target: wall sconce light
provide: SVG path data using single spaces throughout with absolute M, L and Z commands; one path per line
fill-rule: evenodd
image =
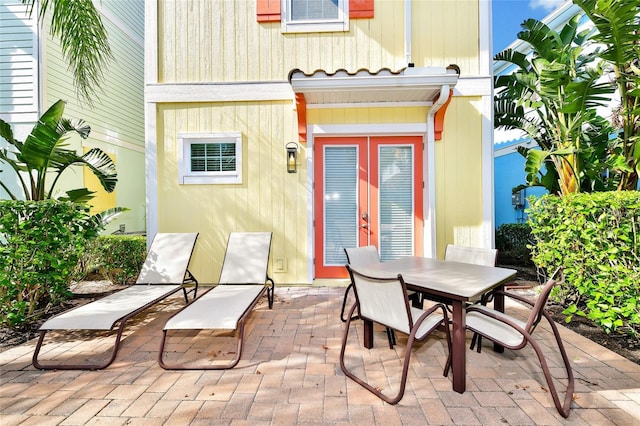
M 287 158 L 287 173 L 297 173 L 297 160 L 298 144 L 295 142 L 290 142 L 286 144 Z

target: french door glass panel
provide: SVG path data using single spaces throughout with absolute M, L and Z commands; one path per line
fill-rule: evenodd
M 358 246 L 358 169 L 358 157 L 357 146 L 326 146 L 324 152 L 324 231 L 324 265 L 343 266 L 347 261 L 343 248 Z
M 378 178 L 379 198 L 379 248 L 381 260 L 386 261 L 396 259 L 401 257 L 413 255 L 414 251 L 414 157 L 413 146 L 388 145 L 379 145 L 378 166 L 379 174 Z

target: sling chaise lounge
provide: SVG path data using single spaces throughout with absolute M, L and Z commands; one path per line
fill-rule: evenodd
M 234 368 L 239 361 L 243 350 L 244 328 L 246 319 L 266 290 L 269 308 L 273 307 L 274 282 L 268 275 L 268 266 L 272 233 L 268 232 L 253 232 L 243 233 L 235 232 L 230 234 L 222 267 L 219 285 L 209 290 L 190 304 L 172 316 L 165 325 L 158 358 L 159 365 L 165 369 L 188 370 L 217 370 Z M 226 363 L 170 363 L 164 361 L 165 345 L 171 332 L 178 330 L 237 330 L 238 338 L 234 359 Z
M 187 302 L 187 291 L 183 284 L 196 284 L 192 290 L 195 298 L 197 290 L 197 281 L 189 271 L 188 267 L 198 234 L 194 233 L 160 233 L 155 236 L 135 285 L 90 303 L 63 313 L 46 321 L 40 328 L 40 335 L 33 357 L 33 364 L 37 369 L 93 370 L 105 368 L 113 362 L 117 354 L 124 327 L 129 319 L 152 305 L 182 289 Z M 104 363 L 71 364 L 49 363 L 43 364 L 37 359 L 47 331 L 96 330 L 111 331 L 118 322 L 119 324 L 111 357 Z

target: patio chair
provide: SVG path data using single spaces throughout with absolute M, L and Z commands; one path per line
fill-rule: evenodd
M 245 323 L 247 318 L 266 291 L 269 309 L 273 307 L 274 289 L 274 280 L 268 276 L 268 267 L 272 234 L 271 232 L 232 232 L 229 237 L 223 262 L 219 284 L 209 290 L 197 299 L 171 317 L 165 324 L 158 357 L 158 362 L 162 368 L 176 370 L 217 370 L 234 368 L 239 362 L 243 348 Z M 172 332 L 179 330 L 237 330 L 237 348 L 234 359 L 226 363 L 191 364 L 179 363 L 171 363 L 164 360 L 165 346 Z
M 185 285 L 193 285 L 194 299 L 197 294 L 197 281 L 189 271 L 188 267 L 198 234 L 194 233 L 158 233 L 154 238 L 139 275 L 134 285 L 95 301 L 65 312 L 46 321 L 39 329 L 40 335 L 33 356 L 32 363 L 37 369 L 92 370 L 103 369 L 114 361 L 118 351 L 125 325 L 129 319 L 165 298 L 183 289 L 185 300 L 188 304 L 188 293 Z M 110 331 L 119 323 L 111 356 L 106 362 L 81 364 L 41 363 L 38 358 L 45 336 L 50 331 L 61 331 L 82 330 L 95 331 L 99 330 Z
M 448 261 L 488 266 L 495 266 L 497 257 L 497 249 L 490 249 L 464 246 L 448 244 L 445 250 L 445 255 L 444 260 Z M 420 293 L 416 292 L 414 297 L 414 306 L 423 306 L 425 295 Z M 435 297 L 432 294 L 428 299 L 441 303 L 445 303 L 445 300 Z M 480 296 L 472 302 L 476 303 L 480 301 Z M 447 304 L 447 309 L 451 312 L 450 308 Z
M 553 287 L 564 283 L 564 276 L 562 270 L 558 269 L 548 281 L 543 288 L 535 303 L 521 296 L 511 292 L 501 291 L 503 295 L 523 303 L 532 309 L 526 321 L 522 321 L 506 314 L 495 310 L 481 304 L 472 305 L 467 308 L 466 321 L 466 328 L 492 341 L 512 350 L 518 350 L 523 348 L 529 343 L 533 348 L 538 358 L 555 405 L 559 413 L 564 417 L 568 417 L 574 389 L 574 378 L 571 366 L 556 325 L 554 321 L 545 309 L 549 295 Z M 564 403 L 561 403 L 548 365 L 540 344 L 531 336 L 542 318 L 546 319 L 553 333 L 563 361 L 567 376 L 567 388 Z M 477 351 L 481 352 L 481 346 L 479 341 Z
M 372 245 L 366 246 L 351 248 L 344 248 L 348 264 L 354 266 L 363 266 L 368 264 L 379 263 L 380 261 L 380 257 L 376 247 Z M 351 281 L 345 290 L 341 311 L 340 318 L 342 322 L 346 322 L 344 315 L 349 292 L 353 287 L 353 282 Z M 394 331 L 390 328 L 387 328 L 386 331 L 390 349 L 396 344 Z M 358 319 L 357 315 L 352 319 Z
M 441 304 L 435 304 L 425 311 L 421 310 L 410 305 L 406 289 L 406 285 L 401 275 L 393 277 L 373 277 L 363 267 L 357 270 L 347 265 L 348 270 L 352 281 L 356 300 L 348 315 L 340 355 L 340 365 L 343 372 L 350 378 L 389 404 L 395 404 L 401 400 L 404 394 L 412 349 L 415 341 L 421 341 L 425 339 L 435 330 L 441 327 L 446 335 L 449 357 L 451 349 L 451 339 L 446 308 Z M 347 342 L 351 323 L 357 308 L 361 318 L 384 326 L 408 335 L 408 340 L 406 345 L 399 391 L 395 396 L 386 396 L 379 387 L 366 382 L 347 369 L 344 361 Z M 442 374 L 446 376 L 446 371 Z
M 448 244 L 445 250 L 445 255 L 444 260 L 465 263 L 487 266 L 495 266 L 497 257 L 497 249 L 491 249 Z

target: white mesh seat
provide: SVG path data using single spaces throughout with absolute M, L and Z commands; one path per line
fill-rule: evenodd
M 155 236 L 135 284 L 125 289 L 95 301 L 63 313 L 48 320 L 40 327 L 40 336 L 33 355 L 33 365 L 40 369 L 102 369 L 111 364 L 116 357 L 125 325 L 129 319 L 152 305 L 182 289 L 186 300 L 188 302 L 185 284 L 195 284 L 194 298 L 197 292 L 197 281 L 189 271 L 188 267 L 198 234 L 194 233 L 160 233 Z M 104 363 L 73 364 L 49 363 L 42 363 L 38 358 L 47 331 L 92 330 L 112 330 L 118 322 L 120 324 L 116 336 L 111 357 Z
M 527 344 L 531 344 L 539 360 L 551 395 L 557 410 L 564 417 L 568 417 L 574 390 L 574 379 L 572 369 L 555 322 L 545 310 L 546 303 L 553 286 L 564 284 L 564 276 L 560 268 L 546 283 L 537 299 L 534 303 L 519 295 L 510 292 L 500 291 L 504 296 L 517 300 L 530 307 L 530 313 L 526 321 L 522 321 L 506 314 L 492 309 L 486 306 L 475 304 L 468 307 L 466 317 L 466 328 L 492 341 L 512 350 L 518 350 L 524 348 Z M 541 345 L 531 336 L 542 317 L 546 319 L 553 333 L 565 367 L 567 383 L 567 387 L 564 402 L 561 402 Z M 478 341 L 478 352 L 481 351 L 480 341 Z
M 233 368 L 239 361 L 242 353 L 244 338 L 244 327 L 247 318 L 263 295 L 267 293 L 269 309 L 273 307 L 274 281 L 268 275 L 268 269 L 272 232 L 232 232 L 229 237 L 218 286 L 214 287 L 172 316 L 164 326 L 158 361 L 162 368 L 176 370 L 216 370 Z M 165 348 L 173 330 L 238 330 L 237 348 L 234 358 L 228 362 L 206 363 L 172 363 L 164 360 Z

